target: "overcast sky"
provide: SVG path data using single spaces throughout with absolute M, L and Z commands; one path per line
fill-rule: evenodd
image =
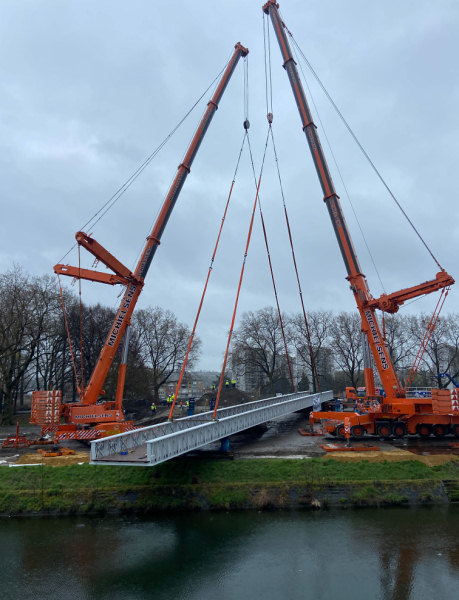
M 34 275 L 52 274 L 52 268 L 73 245 L 74 235 L 113 194 L 172 129 L 222 69 L 238 41 L 248 47 L 250 135 L 257 172 L 260 167 L 266 131 L 266 112 L 262 2 L 251 0 L 209 0 L 153 2 L 148 0 L 0 0 L 0 173 L 2 201 L 0 271 L 5 273 L 15 262 Z M 370 156 L 444 268 L 459 278 L 459 166 L 458 162 L 459 118 L 459 3 L 455 0 L 389 0 L 371 3 L 366 0 L 283 0 L 279 5 L 284 20 Z M 172 310 L 181 322 L 193 323 L 243 136 L 243 63 L 241 59 L 199 152 L 151 266 L 138 307 L 159 305 Z M 271 30 L 274 131 L 306 308 L 350 311 L 355 308 L 340 255 L 274 35 Z M 304 70 L 318 111 L 387 293 L 434 278 L 438 269 L 349 137 L 308 71 Z M 137 181 L 104 218 L 88 231 L 132 270 L 211 92 Z M 197 334 L 203 339 L 201 369 L 219 369 L 232 313 L 254 195 L 254 185 L 248 155 L 243 155 L 233 198 Z M 282 310 L 299 312 L 300 308 L 272 151 L 268 151 L 261 196 Z M 260 223 L 257 216 L 238 313 L 275 304 Z M 329 151 L 317 113 L 312 110 L 362 266 L 374 297 L 383 292 Z M 119 290 L 86 281 L 82 286 L 85 301 L 117 307 Z M 409 312 L 432 311 L 437 297 L 427 297 L 405 308 Z M 452 290 L 444 310 L 459 312 L 457 289 Z M 78 264 L 75 250 L 64 261 Z

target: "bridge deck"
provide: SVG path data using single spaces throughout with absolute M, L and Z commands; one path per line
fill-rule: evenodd
M 300 392 L 218 409 L 216 419 L 212 418 L 212 411 L 206 412 L 112 436 L 91 442 L 91 464 L 152 466 L 186 453 L 231 435 L 286 414 L 314 406 L 315 410 L 320 409 L 321 403 L 332 399 L 333 395 L 330 390 L 319 394 L 308 394 Z

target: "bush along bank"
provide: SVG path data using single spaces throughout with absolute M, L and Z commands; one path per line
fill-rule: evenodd
M 235 461 L 180 459 L 151 468 L 80 465 L 61 467 L 42 466 L 0 469 L 0 514 L 4 516 L 19 515 L 133 513 L 146 514 L 160 511 L 191 510 L 225 510 L 321 508 L 437 504 L 459 501 L 459 461 L 451 462 L 433 468 L 416 461 L 370 463 L 366 461 L 351 463 L 317 459 L 258 459 Z

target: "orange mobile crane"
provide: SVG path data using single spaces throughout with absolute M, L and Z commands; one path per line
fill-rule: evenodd
M 129 336 L 129 326 L 132 314 L 143 287 L 145 278 L 177 199 L 191 167 L 193 161 L 228 83 L 240 58 L 248 55 L 248 50 L 238 42 L 218 85 L 210 101 L 169 190 L 134 272 L 133 273 L 89 235 L 80 231 L 76 235 L 77 243 L 88 251 L 114 273 L 110 274 L 61 264 L 57 264 L 54 268 L 56 274 L 114 285 L 123 285 L 125 290 L 114 321 L 87 386 L 79 389 L 80 400 L 75 403 L 61 403 L 61 391 L 35 392 L 33 396 L 31 422 L 42 425 L 42 435 L 52 434 L 55 440 L 74 439 L 88 440 L 122 432 L 133 428 L 132 422 L 125 421 L 122 404 L 125 379 Z M 115 400 L 99 400 L 104 394 L 103 386 L 122 338 L 123 342 L 121 363 L 119 368 Z
M 459 411 L 455 410 L 454 395 L 448 399 L 449 390 L 432 390 L 432 398 L 409 398 L 396 374 L 375 314 L 375 309 L 394 314 L 404 302 L 410 299 L 439 290 L 448 289 L 455 280 L 442 268 L 433 280 L 376 298 L 371 295 L 365 276 L 362 272 L 325 158 L 292 54 L 285 26 L 279 14 L 279 6 L 275 0 L 269 0 L 263 7 L 264 12 L 269 15 L 280 47 L 284 66 L 289 79 L 323 193 L 324 198 L 345 265 L 350 288 L 354 296 L 361 318 L 364 346 L 364 369 L 366 394 L 363 412 L 345 413 L 322 411 L 313 413 L 314 422 L 322 422 L 327 432 L 344 437 L 344 418 L 350 418 L 352 437 L 359 438 L 366 433 L 402 437 L 409 433 L 427 436 L 433 433 L 439 438 L 449 432 L 459 436 Z M 374 361 L 385 392 L 385 397 L 375 393 L 371 355 Z

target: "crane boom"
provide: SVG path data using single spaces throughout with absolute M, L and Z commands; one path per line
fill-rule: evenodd
M 386 311 L 385 306 L 389 308 L 388 312 L 395 312 L 404 300 L 446 287 L 455 282 L 444 270 L 432 281 L 402 291 L 375 301 L 371 295 L 365 276 L 362 272 L 333 182 L 310 110 L 292 53 L 285 29 L 278 10 L 279 6 L 275 0 L 269 0 L 263 7 L 263 11 L 270 16 L 283 58 L 283 64 L 289 79 L 313 160 L 329 214 L 347 272 L 347 278 L 361 316 L 362 330 L 366 335 L 375 364 L 377 368 L 384 388 L 388 397 L 400 398 L 404 396 L 404 392 L 396 374 L 387 348 L 375 315 L 375 307 Z
M 233 53 L 195 133 L 184 158 L 180 165 L 151 232 L 148 237 L 140 258 L 133 274 L 100 245 L 83 232 L 78 232 L 76 241 L 113 270 L 116 277 L 109 276 L 101 277 L 97 274 L 91 275 L 91 271 L 84 270 L 84 278 L 111 284 L 122 282 L 126 287 L 114 321 L 87 386 L 83 391 L 79 405 L 83 406 L 94 405 L 101 394 L 104 383 L 118 347 L 129 324 L 135 306 L 142 289 L 144 281 L 168 221 L 200 145 L 209 126 L 228 83 L 240 58 L 248 55 L 248 50 L 238 42 Z M 55 271 L 66 275 L 77 276 L 77 269 L 56 264 Z M 120 413 L 115 420 L 123 419 L 121 408 L 116 402 Z M 73 415 L 78 409 L 78 404 L 71 409 Z M 79 422 L 88 422 L 83 415 Z

